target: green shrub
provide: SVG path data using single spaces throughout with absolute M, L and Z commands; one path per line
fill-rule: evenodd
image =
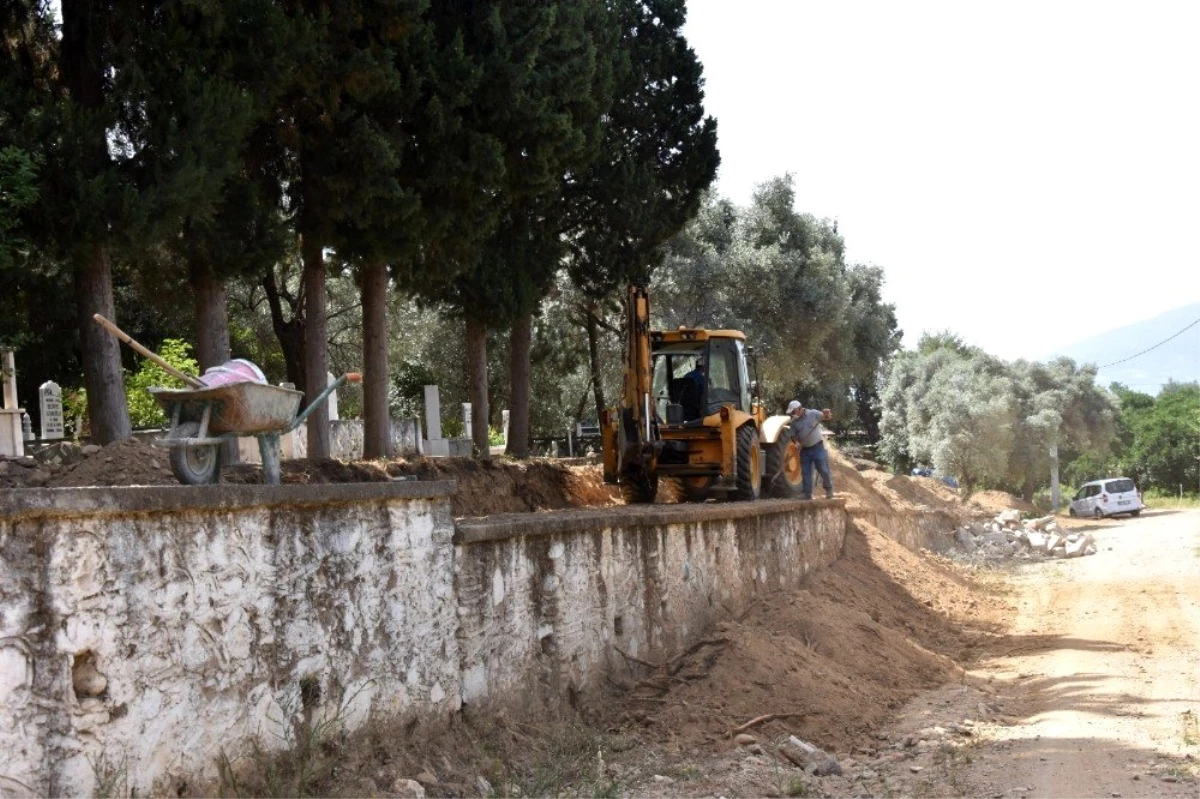
M 134 428 L 153 428 L 165 426 L 168 421 L 160 406 L 148 391 L 150 387 L 183 388 L 187 387 L 183 382 L 169 375 L 161 366 L 147 359 L 142 361 L 139 369 L 131 374 L 126 372 L 125 387 L 131 422 Z M 168 363 L 183 373 L 195 375 L 199 372 L 198 362 L 191 356 L 192 346 L 181 339 L 164 339 L 157 353 Z

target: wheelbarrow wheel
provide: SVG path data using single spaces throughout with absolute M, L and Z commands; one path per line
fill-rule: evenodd
M 220 474 L 220 447 L 213 445 L 181 446 L 170 448 L 170 464 L 173 473 L 180 482 L 187 485 L 197 485 L 218 483 Z M 200 427 L 199 422 L 184 422 L 172 433 L 175 438 L 192 438 L 198 436 Z

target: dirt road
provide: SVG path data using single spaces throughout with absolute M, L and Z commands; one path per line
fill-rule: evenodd
M 982 665 L 976 672 L 1010 695 L 1008 711 L 1017 713 L 1016 724 L 990 729 L 963 770 L 962 780 L 980 796 L 1089 796 L 1118 797 L 1197 796 L 1196 758 L 1200 756 L 1200 511 L 1146 512 L 1140 518 L 1106 522 L 1092 530 L 1100 550 L 1097 556 L 1073 562 L 1046 562 L 1021 573 L 1016 583 L 1019 610 L 1006 653 Z

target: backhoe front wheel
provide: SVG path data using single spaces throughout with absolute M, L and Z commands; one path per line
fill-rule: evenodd
M 790 429 L 784 427 L 775 443 L 766 446 L 766 464 L 765 475 L 768 482 L 768 492 L 770 496 L 782 498 L 792 498 L 800 495 L 802 488 L 802 476 L 800 447 L 792 438 Z
M 653 503 L 657 494 L 658 474 L 649 474 L 644 470 L 636 467 L 627 469 L 622 473 L 620 484 L 621 492 L 626 504 L 644 504 Z
M 755 500 L 759 498 L 761 490 L 762 468 L 758 431 L 753 424 L 748 424 L 737 430 L 737 466 L 735 498 L 741 500 Z

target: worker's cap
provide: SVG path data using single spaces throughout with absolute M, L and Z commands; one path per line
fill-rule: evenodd
M 793 400 L 788 404 L 786 413 L 791 414 L 802 407 L 800 402 L 797 400 Z

